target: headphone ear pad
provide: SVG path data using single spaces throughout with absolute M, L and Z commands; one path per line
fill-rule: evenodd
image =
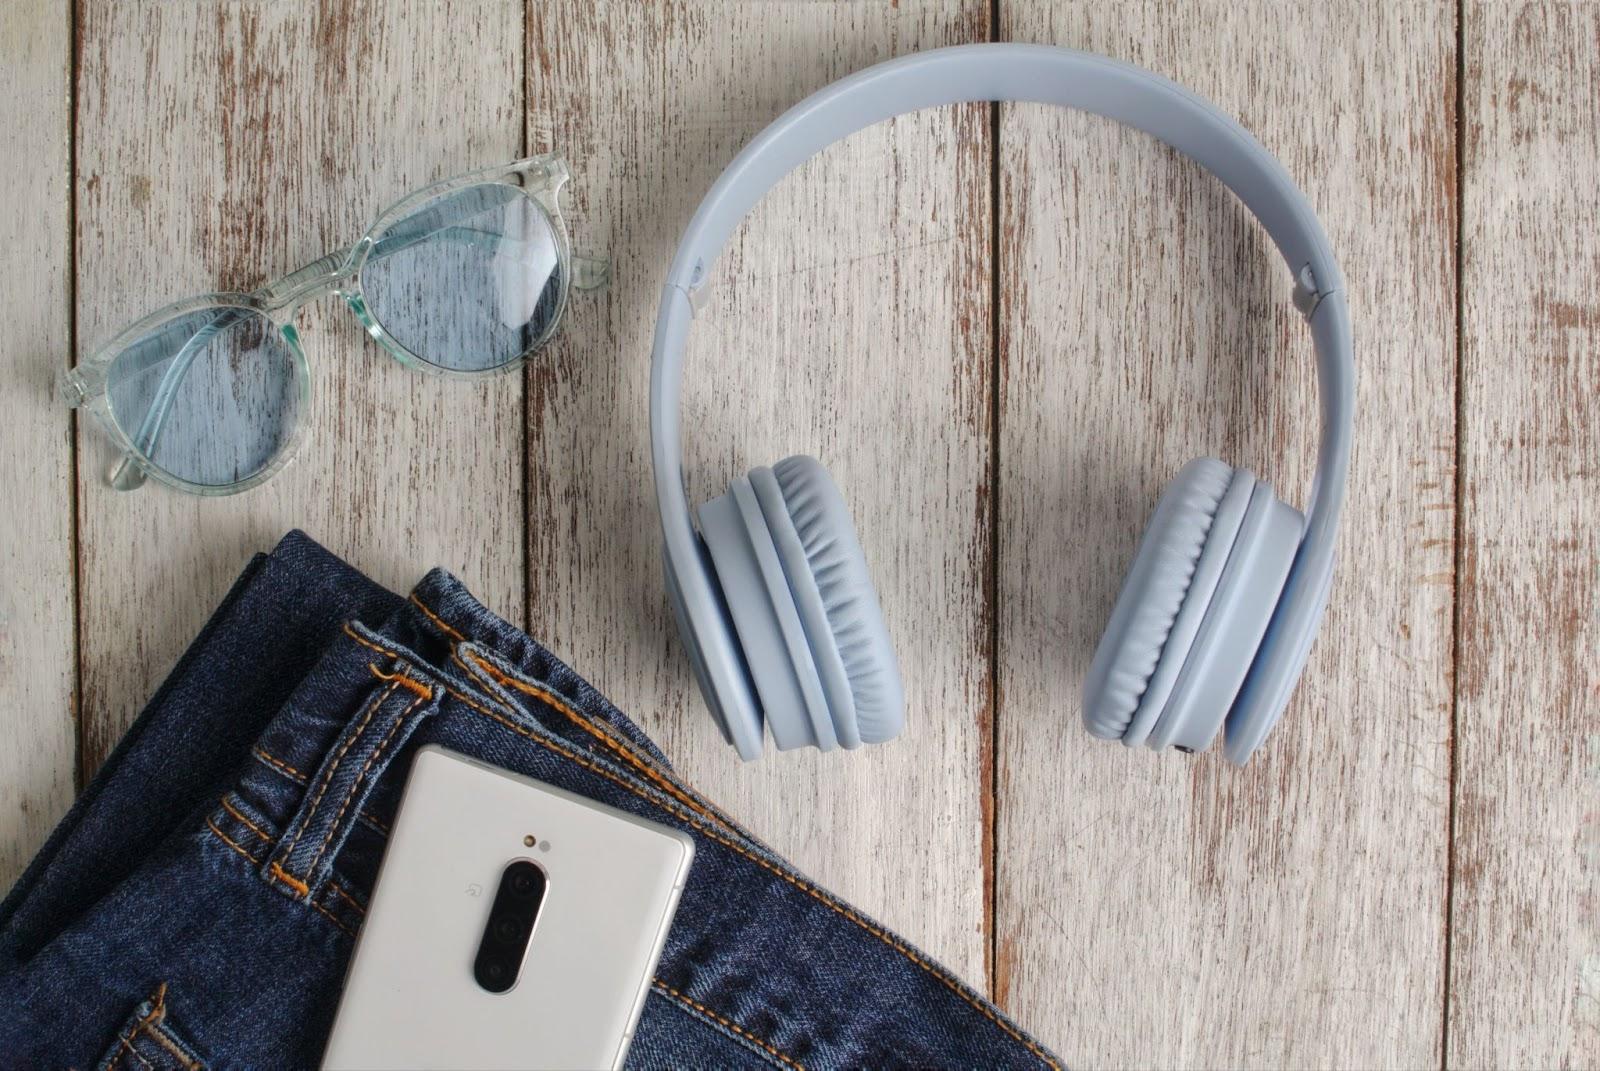
M 698 512 L 702 539 L 713 565 L 723 600 L 720 608 L 736 636 L 738 651 L 760 704 L 755 726 L 729 719 L 729 727 L 744 754 L 752 734 L 754 750 L 759 753 L 762 727 L 769 731 L 780 751 L 813 745 L 829 751 L 839 743 L 791 583 L 780 560 L 778 546 L 753 488 L 754 478 L 769 470 L 760 469 L 732 481 L 727 494 L 705 503 Z
M 1242 474 L 1217 459 L 1201 458 L 1187 464 L 1164 492 L 1147 526 L 1085 680 L 1082 712 L 1087 730 L 1096 737 L 1138 743 L 1128 735 L 1191 588 L 1200 561 L 1222 502 Z
M 888 741 L 901 731 L 904 721 L 904 694 L 894 650 L 864 556 L 844 499 L 821 462 L 807 456 L 793 456 L 752 474 L 752 481 L 778 547 L 828 700 L 839 743 L 845 747 Z

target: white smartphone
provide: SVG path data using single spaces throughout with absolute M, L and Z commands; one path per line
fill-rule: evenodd
M 324 1068 L 620 1068 L 691 864 L 694 844 L 689 835 L 429 744 L 416 754 L 351 964 L 324 1059 Z

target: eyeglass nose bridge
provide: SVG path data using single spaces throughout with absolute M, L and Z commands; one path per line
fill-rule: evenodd
M 336 251 L 298 269 L 285 276 L 258 289 L 251 295 L 265 309 L 274 312 L 293 309 L 326 295 L 341 292 L 345 281 L 352 274 L 349 269 L 360 249 L 359 244 L 356 248 Z

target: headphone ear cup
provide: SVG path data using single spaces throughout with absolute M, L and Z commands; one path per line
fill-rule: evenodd
M 754 733 L 759 754 L 762 722 L 781 751 L 809 745 L 831 750 L 838 745 L 817 671 L 772 537 L 748 477 L 735 478 L 726 494 L 703 505 L 699 511 L 701 533 L 719 583 L 727 617 L 731 619 L 742 658 L 761 704 Z M 729 722 L 736 733 L 745 727 Z
M 1209 745 L 1226 720 L 1232 725 L 1235 700 L 1259 654 L 1304 533 L 1305 517 L 1278 499 L 1265 482 L 1255 482 L 1243 520 L 1227 554 L 1225 566 L 1204 609 L 1204 619 L 1192 641 L 1163 710 L 1150 733 L 1149 746 L 1158 749 L 1171 745 L 1194 751 Z
M 902 730 L 904 719 L 904 696 L 897 661 L 867 565 L 844 499 L 821 463 L 810 457 L 795 456 L 752 474 L 752 483 L 774 537 L 803 624 L 840 744 L 847 747 L 890 740 Z
M 1201 458 L 1187 464 L 1164 492 L 1145 530 L 1085 680 L 1082 713 L 1087 730 L 1096 737 L 1138 744 L 1159 711 L 1141 707 L 1160 663 L 1186 653 L 1167 650 L 1208 543 L 1222 549 L 1222 558 L 1235 533 L 1213 533 L 1213 526 L 1225 499 L 1241 477 L 1253 485 L 1253 478 L 1215 459 Z
M 693 673 L 711 713 L 725 740 L 736 748 L 743 761 L 754 761 L 763 753 L 762 719 L 759 704 L 716 573 L 703 538 L 697 535 L 694 550 L 710 588 L 698 602 L 692 602 L 671 556 L 665 554 L 663 562 L 668 598 L 680 634 L 686 646 Z

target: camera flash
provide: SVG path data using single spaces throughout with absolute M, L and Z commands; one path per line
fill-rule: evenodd
M 524 845 L 528 847 L 534 847 L 537 842 L 536 836 L 529 834 L 524 837 L 523 840 Z

